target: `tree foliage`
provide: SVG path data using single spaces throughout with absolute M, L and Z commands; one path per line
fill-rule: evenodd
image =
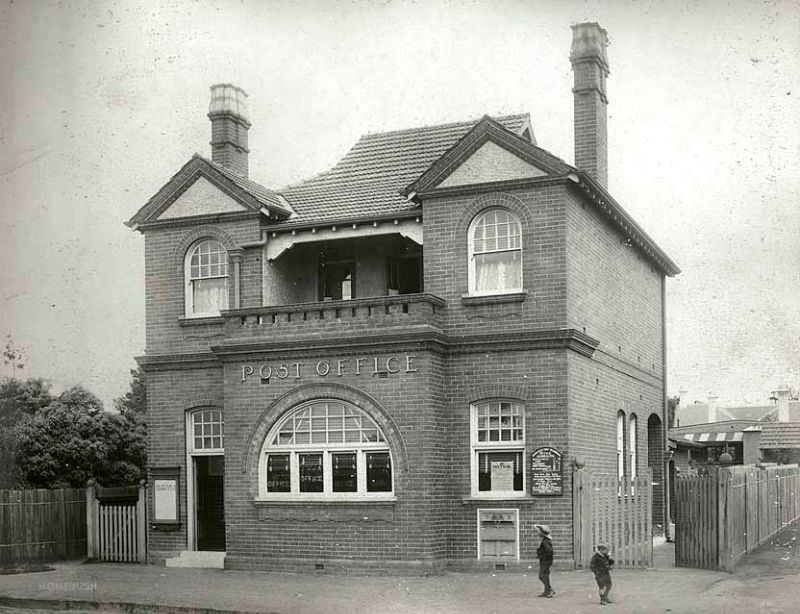
M 45 409 L 53 400 L 50 390 L 50 384 L 42 379 L 30 379 L 23 381 L 10 378 L 3 378 L 0 382 L 0 489 L 9 489 L 14 487 L 16 474 L 17 428 L 18 424 L 25 419 Z
M 673 397 L 667 397 L 668 421 L 668 428 L 673 428 L 675 425 L 676 412 L 677 408 L 680 403 L 680 396 L 675 396 Z
M 144 430 L 123 416 L 104 412 L 101 400 L 79 385 L 64 392 L 43 411 L 36 413 L 17 426 L 17 480 L 19 485 L 26 488 L 83 487 L 91 477 L 106 486 L 135 484 L 143 475 L 146 451 Z
M 115 399 L 114 404 L 115 409 L 122 415 L 127 417 L 131 417 L 135 415 L 144 418 L 146 415 L 146 389 L 145 376 L 144 371 L 140 368 L 130 370 L 131 379 L 129 391 L 123 396 Z

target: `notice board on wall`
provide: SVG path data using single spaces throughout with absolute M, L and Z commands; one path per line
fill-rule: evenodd
M 531 454 L 530 476 L 531 492 L 532 496 L 556 496 L 563 495 L 562 455 L 557 449 L 550 447 L 543 447 L 538 449 Z

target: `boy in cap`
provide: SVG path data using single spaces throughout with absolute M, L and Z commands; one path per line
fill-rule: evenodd
M 553 560 L 554 552 L 550 536 L 550 528 L 546 525 L 534 525 L 538 535 L 541 539 L 540 544 L 537 549 L 537 556 L 539 560 L 539 578 L 544 586 L 543 592 L 537 596 L 542 597 L 551 598 L 555 596 L 555 592 L 552 588 L 550 582 L 550 570 Z
M 598 545 L 594 554 L 590 562 L 590 569 L 594 574 L 599 590 L 601 606 L 611 603 L 608 597 L 612 584 L 610 573 L 615 561 L 609 555 L 609 550 L 607 546 L 603 545 Z

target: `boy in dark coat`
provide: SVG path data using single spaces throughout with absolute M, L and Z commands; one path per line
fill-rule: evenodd
M 543 583 L 544 589 L 542 593 L 537 596 L 542 597 L 551 598 L 555 596 L 555 592 L 552 588 L 550 582 L 550 570 L 553 560 L 554 552 L 550 536 L 550 528 L 546 525 L 534 525 L 538 535 L 542 539 L 537 549 L 537 554 L 539 561 L 539 580 Z
M 608 547 L 604 545 L 597 545 L 597 551 L 593 556 L 590 563 L 590 569 L 594 574 L 599 590 L 601 606 L 612 602 L 607 598 L 612 586 L 610 573 L 615 561 L 609 555 Z

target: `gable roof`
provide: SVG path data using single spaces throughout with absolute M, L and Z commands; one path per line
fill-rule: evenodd
M 228 194 L 242 205 L 244 211 L 261 212 L 263 208 L 270 214 L 283 217 L 291 216 L 291 209 L 282 196 L 249 179 L 242 177 L 222 166 L 195 153 L 191 159 L 180 168 L 154 196 L 153 195 L 125 225 L 133 228 L 154 221 L 201 176 L 205 178 L 221 190 Z
M 764 449 L 777 449 L 800 448 L 800 422 L 773 422 L 765 424 L 762 428 L 759 448 Z
M 364 218 L 387 217 L 394 215 L 412 214 L 419 205 L 402 194 L 402 190 L 417 178 L 470 131 L 480 119 L 433 126 L 364 135 L 333 168 L 299 184 L 280 190 L 297 215 L 277 223 L 281 227 Z M 509 135 L 520 134 L 531 127 L 529 114 L 501 116 L 491 121 Z

